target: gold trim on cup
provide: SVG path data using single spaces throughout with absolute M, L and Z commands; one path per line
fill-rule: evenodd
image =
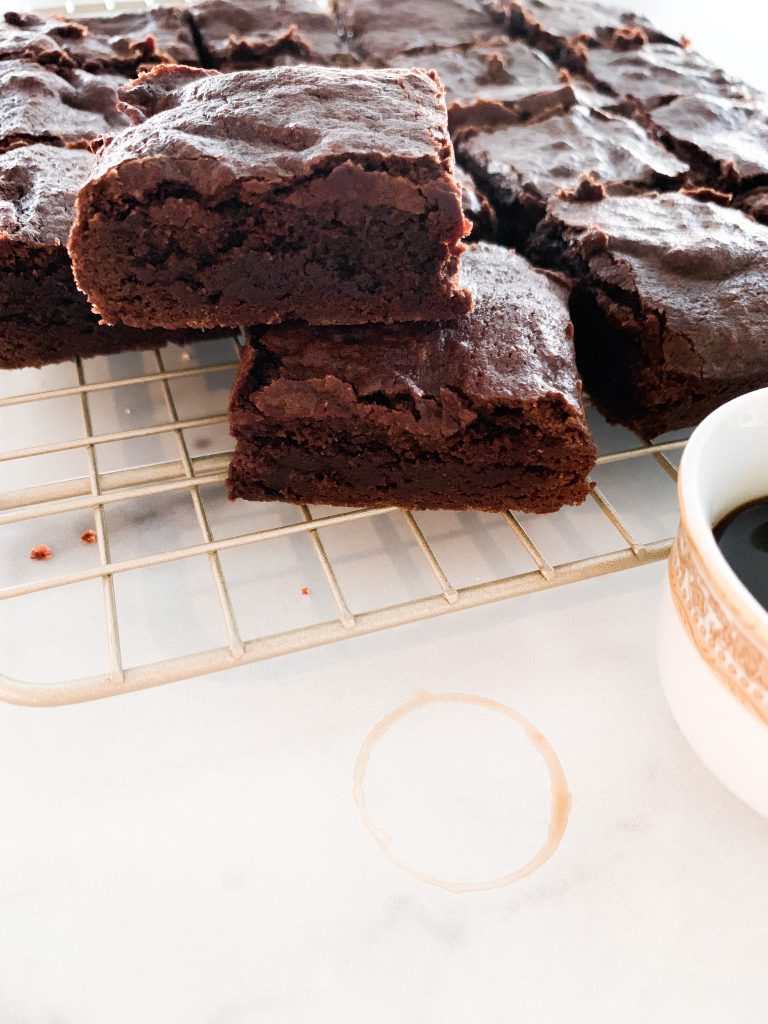
M 742 613 L 715 582 L 706 568 L 686 530 L 683 516 L 669 559 L 669 580 L 676 611 L 697 650 L 714 674 L 746 708 L 768 725 L 768 649 L 755 638 L 754 622 L 748 622 Z

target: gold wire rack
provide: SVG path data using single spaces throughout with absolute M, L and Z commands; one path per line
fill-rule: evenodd
M 235 339 L 50 368 L 0 374 L 0 700 L 27 705 L 57 705 L 106 697 L 206 674 L 665 559 L 674 533 L 676 460 L 686 440 L 681 436 L 651 446 L 593 416 L 600 454 L 588 511 L 569 510 L 549 516 L 412 513 L 394 508 L 338 510 L 226 503 L 224 486 L 230 446 L 226 433 L 226 398 L 238 355 Z M 153 3 L 73 2 L 21 6 L 68 13 L 136 9 Z M 30 561 L 30 546 L 47 545 L 49 535 L 57 538 L 50 560 Z M 144 421 L 135 426 L 126 397 L 143 409 Z M 205 564 L 205 573 L 174 574 L 173 568 Z M 82 528 L 96 533 L 93 546 L 79 540 Z M 39 444 L 17 447 L 18 437 L 39 437 Z M 660 498 L 659 475 L 668 486 Z
M 0 623 L 7 620 L 2 611 L 35 595 L 56 593 L 62 600 L 54 614 L 69 609 L 78 618 L 77 586 L 92 582 L 101 587 L 103 627 L 89 615 L 88 632 L 102 632 L 107 661 L 104 672 L 82 678 L 21 680 L 0 674 L 0 700 L 29 705 L 63 704 L 109 696 L 205 674 L 637 566 L 667 557 L 670 539 L 641 538 L 597 482 L 589 500 L 617 539 L 614 548 L 556 563 L 537 542 L 532 524 L 554 518 L 471 514 L 471 529 L 485 529 L 489 519 L 503 523 L 508 539 L 529 562 L 529 568 L 457 586 L 429 534 L 440 534 L 439 513 L 415 514 L 395 508 L 332 510 L 271 506 L 287 519 L 279 524 L 237 532 L 221 524 L 228 450 L 193 455 L 193 444 L 206 445 L 205 435 L 224 428 L 226 391 L 236 365 L 237 343 L 232 340 L 74 364 L 59 372 L 75 374 L 70 383 L 21 391 L 17 379 L 40 371 L 6 372 L 0 400 L 0 439 L 12 436 L 2 425 L 5 415 L 32 417 L 41 430 L 47 406 L 66 405 L 66 415 L 54 417 L 56 437 L 33 446 L 0 450 L 0 482 L 10 466 L 32 466 L 36 461 L 78 453 L 84 460 L 85 473 L 0 491 L 0 556 L 7 565 L 24 566 L 24 578 L 0 587 Z M 207 560 L 213 591 L 204 616 L 217 614 L 226 637 L 223 644 L 143 663 L 126 665 L 121 640 L 125 619 L 115 585 L 122 576 L 193 559 Z M 236 605 L 249 608 L 248 579 L 238 579 L 239 599 L 235 602 L 225 558 L 229 552 L 259 551 L 298 535 L 306 538 L 315 570 L 293 564 L 287 576 L 296 581 L 318 570 L 330 596 L 331 615 L 307 624 L 250 636 L 241 629 Z M 398 519 L 400 526 L 385 542 L 408 547 L 411 576 L 425 571 L 433 584 L 423 596 L 359 610 L 348 601 L 335 561 L 345 547 L 337 538 L 357 522 Z M 116 508 L 170 498 L 189 500 L 199 538 L 130 557 L 113 556 L 119 529 L 151 538 L 157 520 L 150 515 L 110 524 Z M 612 487 L 621 490 L 627 479 L 637 487 L 636 471 L 640 461 L 652 463 L 672 486 L 683 438 L 650 445 L 636 440 L 627 446 L 625 432 L 600 424 L 597 434 L 603 445 L 596 470 L 613 469 Z M 62 520 L 88 526 L 82 517 L 89 516 L 96 536 L 90 565 L 56 572 L 57 551 L 48 561 L 31 562 L 25 541 L 33 524 L 37 541 L 46 543 L 48 524 Z M 102 466 L 101 452 L 112 449 L 109 465 L 132 443 L 171 439 L 177 456 L 116 469 Z M 12 618 L 13 637 L 0 648 L 10 655 L 14 645 L 46 644 L 46 613 L 31 612 Z M 151 388 L 154 392 L 152 421 L 132 428 L 123 425 L 131 410 L 122 405 L 122 396 Z M 198 393 L 220 407 L 208 415 L 180 414 L 176 393 L 182 388 L 186 410 L 196 407 Z M 266 591 L 253 595 L 253 604 L 265 607 L 281 588 L 279 563 Z M 110 415 L 124 422 L 113 429 L 96 429 L 94 403 L 99 403 L 98 418 L 103 422 L 106 397 Z M 238 523 L 266 506 L 236 502 Z M 147 607 L 160 599 L 150 581 L 142 592 Z M 89 362 L 105 366 L 89 381 Z M 29 637 L 20 636 L 18 623 L 30 623 Z M 454 537 L 463 528 L 457 517 L 450 527 Z M 56 651 L 50 650 L 51 675 L 57 667 Z M 310 597 L 309 588 L 295 586 L 297 592 Z M 414 554 L 421 562 L 421 570 L 412 568 Z M 334 554 L 329 553 L 328 539 L 334 535 Z M 139 359 L 142 372 L 129 372 Z

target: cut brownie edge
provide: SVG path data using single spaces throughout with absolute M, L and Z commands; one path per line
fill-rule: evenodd
M 591 489 L 585 479 L 593 460 L 585 464 L 568 460 L 558 467 L 533 467 L 524 463 L 510 464 L 500 469 L 480 463 L 485 477 L 484 485 L 478 485 L 478 467 L 468 467 L 466 460 L 436 460 L 433 464 L 415 461 L 409 468 L 394 464 L 390 454 L 361 449 L 358 458 L 363 467 L 357 474 L 349 475 L 350 457 L 323 459 L 321 468 L 317 454 L 298 445 L 289 447 L 272 442 L 253 444 L 238 440 L 228 477 L 229 498 L 263 501 L 279 501 L 295 504 L 317 503 L 343 507 L 387 507 L 391 505 L 416 510 L 469 510 L 491 512 L 515 511 L 542 514 L 554 512 L 566 505 L 580 505 Z
M 69 240 L 78 287 L 95 300 L 92 306 L 106 322 L 167 329 L 229 327 L 297 319 L 320 324 L 369 322 L 374 300 L 381 322 L 452 318 L 471 310 L 471 293 L 457 287 L 463 235 L 472 229 L 461 212 L 459 187 L 440 178 L 418 182 L 412 168 L 400 176 L 347 160 L 328 163 L 300 182 L 278 188 L 271 194 L 250 194 L 237 183 L 209 196 L 190 188 L 162 186 L 138 197 L 100 200 L 111 192 L 112 181 L 107 178 L 78 199 L 78 219 Z M 431 220 L 444 221 L 443 208 L 455 204 L 453 240 L 443 241 L 427 230 Z M 338 207 L 330 245 L 328 227 L 312 220 L 313 209 Z M 111 254 L 131 250 L 131 276 Z M 397 252 L 403 262 L 394 265 L 389 260 L 385 278 L 381 252 Z M 84 236 L 89 235 L 87 259 L 78 255 Z M 295 282 L 287 295 L 286 281 Z

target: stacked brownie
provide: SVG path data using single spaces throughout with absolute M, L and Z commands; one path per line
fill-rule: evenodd
M 516 255 L 486 244 L 465 253 L 461 240 L 473 226 L 463 215 L 462 186 L 456 181 L 443 87 L 434 73 L 418 69 L 360 69 L 317 64 L 234 72 L 160 66 L 118 91 L 132 125 L 102 148 L 88 180 L 80 191 L 69 247 L 78 284 L 105 321 L 149 329 L 262 325 L 253 329 L 232 398 L 232 428 L 238 442 L 228 481 L 232 496 L 301 502 L 547 511 L 584 500 L 595 453 L 586 425 L 564 289 Z

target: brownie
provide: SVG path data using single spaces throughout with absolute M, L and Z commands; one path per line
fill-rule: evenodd
M 225 71 L 270 67 L 284 64 L 307 63 L 352 66 L 357 62 L 333 18 L 312 0 L 204 0 L 191 8 L 207 65 Z
M 617 191 L 657 187 L 674 187 L 684 176 L 688 167 L 649 136 L 641 126 L 630 119 L 610 115 L 578 105 L 541 121 L 459 136 L 456 141 L 457 158 L 488 195 L 499 216 L 499 237 L 506 243 L 523 248 L 529 235 L 544 215 L 548 199 L 562 189 L 575 189 L 586 174 Z
M 534 259 L 574 279 L 570 310 L 576 327 L 577 360 L 588 392 L 609 419 L 630 426 L 646 438 L 695 424 L 720 404 L 747 391 L 768 385 L 768 229 L 736 211 L 679 193 L 610 197 L 590 202 L 554 199 L 530 249 Z
M 200 63 L 189 14 L 180 8 L 170 7 L 134 12 L 78 18 L 74 20 L 32 13 L 6 12 L 0 20 L 0 60 L 25 59 L 47 64 L 75 67 L 95 73 L 108 72 L 132 75 L 141 64 L 162 62 L 192 64 Z
M 410 66 L 414 61 L 424 68 L 436 71 L 446 91 L 449 125 L 452 132 L 467 126 L 489 127 L 543 116 L 552 111 L 570 106 L 576 100 L 571 85 L 561 77 L 560 72 L 545 55 L 520 42 L 500 40 L 465 48 L 441 50 L 416 56 L 408 54 L 392 59 L 393 66 Z
M 580 0 L 576 3 L 571 0 L 509 0 L 511 32 L 524 38 L 541 49 L 559 63 L 578 71 L 585 70 L 588 47 L 604 46 L 623 51 L 650 42 L 675 42 L 655 28 L 647 19 L 637 14 L 594 0 Z
M 465 47 L 482 40 L 494 40 L 505 37 L 508 24 L 507 0 L 331 0 L 331 6 L 340 26 L 357 52 L 369 63 L 387 66 L 405 56 L 451 47 Z
M 467 242 L 492 241 L 496 238 L 497 228 L 497 218 L 492 206 L 486 196 L 480 190 L 469 174 L 458 166 L 455 171 L 455 177 L 462 190 L 462 206 L 465 218 L 472 225 L 470 233 L 466 240 Z
M 606 49 L 590 50 L 588 60 L 589 72 L 594 79 L 611 90 L 618 96 L 632 96 L 648 108 L 654 108 L 677 97 L 697 94 L 721 96 L 728 98 L 749 98 L 755 92 L 749 86 L 728 74 L 694 51 L 673 45 L 660 43 L 647 45 L 628 52 L 616 52 Z
M 315 323 L 352 323 L 449 318 L 471 309 L 471 294 L 458 286 L 462 236 L 470 230 L 462 214 L 460 189 L 455 180 L 443 90 L 436 78 L 421 70 L 341 69 L 306 65 L 227 74 L 188 68 L 157 67 L 119 92 L 135 124 L 103 148 L 92 176 L 80 192 L 69 246 L 78 283 L 107 324 L 121 321 L 134 327 L 228 327 L 300 318 Z
M 0 151 L 29 142 L 42 141 L 58 145 L 83 145 L 101 136 L 111 134 L 128 124 L 128 119 L 116 109 L 116 88 L 125 81 L 111 75 L 95 75 L 76 69 L 66 69 L 19 60 L 0 61 Z
M 86 42 L 97 40 L 108 48 L 112 54 L 111 62 L 105 64 L 105 69 L 132 72 L 142 63 L 169 63 L 189 65 L 200 64 L 200 55 L 196 44 L 190 12 L 182 7 L 156 7 L 150 10 L 132 11 L 87 17 L 77 16 L 77 21 L 87 28 Z
M 85 149 L 57 148 L 40 143 L 0 153 L 0 369 L 37 366 L 70 358 L 160 346 L 169 341 L 188 341 L 191 337 L 161 331 L 147 332 L 120 326 L 102 327 L 83 296 L 76 288 L 64 242 L 71 226 L 76 192 L 89 173 L 95 158 Z
M 768 179 L 768 107 L 763 103 L 753 103 L 714 96 L 697 95 L 679 98 L 653 112 L 653 121 L 667 145 L 691 164 L 699 181 L 725 191 L 745 191 L 754 183 L 765 184 Z
M 244 352 L 230 407 L 230 425 L 238 443 L 229 474 L 230 497 L 353 506 L 383 506 L 547 512 L 585 500 L 595 453 L 585 419 L 564 290 L 512 252 L 483 244 L 468 251 L 463 262 L 463 276 L 478 298 L 475 312 L 450 322 L 336 327 L 283 324 L 256 335 Z

